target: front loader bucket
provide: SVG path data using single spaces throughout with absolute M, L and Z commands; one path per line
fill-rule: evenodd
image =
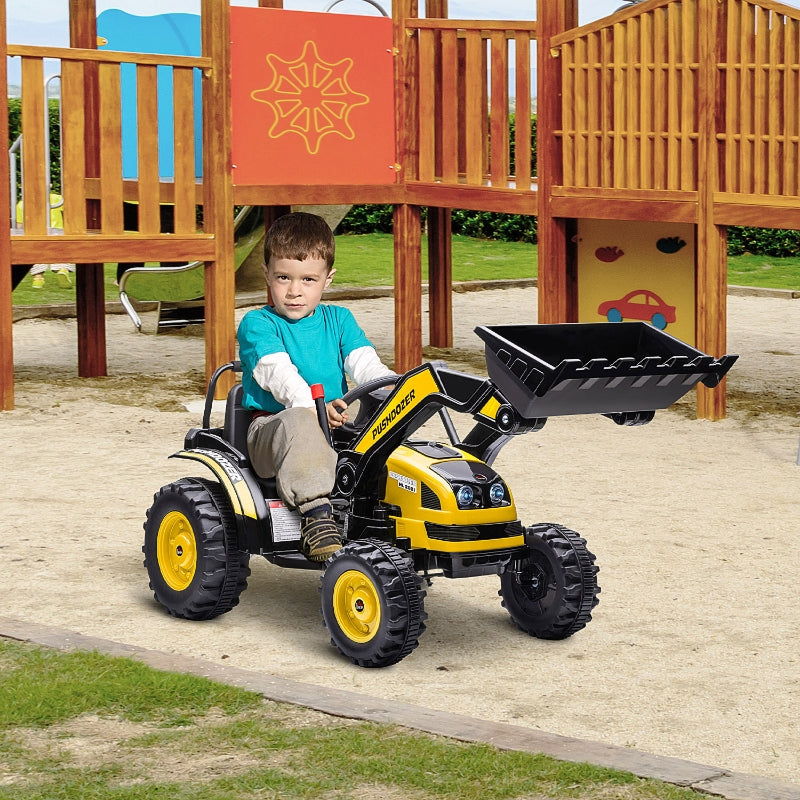
M 647 411 L 666 408 L 701 382 L 710 387 L 717 385 L 739 356 L 728 354 L 717 360 L 644 322 L 603 323 L 479 326 L 474 330 L 485 343 L 487 371 L 492 381 L 522 417 L 530 418 L 578 414 Z

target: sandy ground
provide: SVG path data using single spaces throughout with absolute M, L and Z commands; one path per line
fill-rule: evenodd
M 199 399 L 203 386 L 203 332 L 139 335 L 124 316 L 108 317 L 109 378 L 77 380 L 75 320 L 26 320 L 14 324 L 17 410 L 0 414 L 0 440 L 4 456 L 0 489 L 0 551 L 6 566 L 2 577 L 3 615 L 160 650 L 175 651 L 323 686 L 332 686 L 686 759 L 800 783 L 800 663 L 796 541 L 800 487 L 800 301 L 757 297 L 729 297 L 729 351 L 741 355 L 729 378 L 730 415 L 722 422 L 696 421 L 691 403 L 681 403 L 641 428 L 620 428 L 599 415 L 550 419 L 542 431 L 518 438 L 504 449 L 494 465 L 512 486 L 523 522 L 560 521 L 584 535 L 600 566 L 601 601 L 588 627 L 563 643 L 534 640 L 516 630 L 498 601 L 496 577 L 434 581 L 427 594 L 428 627 L 417 650 L 395 667 L 376 671 L 353 667 L 331 647 L 320 617 L 316 573 L 283 570 L 254 557 L 249 587 L 236 610 L 212 622 L 190 623 L 169 618 L 152 601 L 140 552 L 144 514 L 157 487 L 188 474 L 203 474 L 203 466 L 169 458 L 199 418 L 181 405 Z M 536 321 L 536 289 L 510 289 L 455 295 L 456 348 L 445 356 L 453 367 L 480 371 L 482 342 L 471 332 L 475 324 Z M 347 301 L 383 355 L 392 359 L 392 300 Z

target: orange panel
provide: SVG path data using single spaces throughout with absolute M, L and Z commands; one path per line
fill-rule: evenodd
M 389 18 L 290 11 L 280 9 L 235 7 L 231 9 L 231 50 L 234 184 L 394 184 L 395 144 L 392 22 Z

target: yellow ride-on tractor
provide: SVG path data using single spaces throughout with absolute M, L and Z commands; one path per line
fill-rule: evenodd
M 324 565 L 309 561 L 300 552 L 300 517 L 277 497 L 274 480 L 259 479 L 249 463 L 245 439 L 252 413 L 241 406 L 241 384 L 235 384 L 228 396 L 222 428 L 209 425 L 216 383 L 222 372 L 242 368 L 234 361 L 219 368 L 209 383 L 202 428 L 191 428 L 177 457 L 204 463 L 215 478 L 188 477 L 160 488 L 144 523 L 144 561 L 156 600 L 175 616 L 193 620 L 213 618 L 234 608 L 247 584 L 250 555 L 260 555 L 277 566 L 320 570 L 321 611 L 333 645 L 355 664 L 372 668 L 394 664 L 414 650 L 425 627 L 423 580 L 498 574 L 502 604 L 520 629 L 540 639 L 562 639 L 585 627 L 598 600 L 597 567 L 583 537 L 562 525 L 548 523 L 525 526 L 519 521 L 511 489 L 491 466 L 502 446 L 515 436 L 540 430 L 550 416 L 601 413 L 621 425 L 644 425 L 700 382 L 715 387 L 737 359 L 733 354 L 714 359 L 646 323 L 621 323 L 485 326 L 474 329 L 485 343 L 488 378 L 451 370 L 440 363 L 425 363 L 405 374 L 363 384 L 344 396 L 348 405 L 360 400 L 354 421 L 327 433 L 339 457 L 331 505 L 346 542 Z M 439 414 L 449 441 L 442 443 L 415 436 L 424 423 Z M 451 418 L 453 412 L 472 416 L 473 426 L 461 439 Z

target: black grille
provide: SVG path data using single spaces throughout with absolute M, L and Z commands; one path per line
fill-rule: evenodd
M 429 538 L 451 542 L 456 542 L 488 540 L 522 535 L 523 531 L 522 524 L 518 521 L 510 523 L 503 523 L 474 526 L 455 526 L 441 525 L 434 523 L 426 523 L 426 531 Z
M 421 485 L 421 504 L 423 508 L 434 510 L 441 510 L 441 503 L 438 496 L 428 485 L 423 482 Z

